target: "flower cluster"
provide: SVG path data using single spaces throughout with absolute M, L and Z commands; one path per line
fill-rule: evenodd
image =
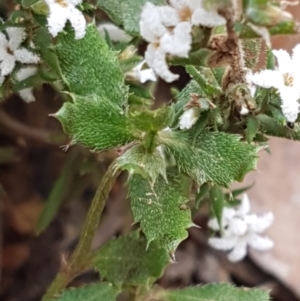
M 277 67 L 273 70 L 263 70 L 259 72 L 253 74 L 249 73 L 248 78 L 253 84 L 266 88 L 270 88 L 272 87 L 277 89 L 279 93 L 281 100 L 281 105 L 282 111 L 286 118 L 290 122 L 295 122 L 297 118 L 299 112 L 300 86 L 300 44 L 298 44 L 293 50 L 292 56 L 289 55 L 287 51 L 283 50 L 273 50 L 274 55 L 277 59 Z
M 213 247 L 220 250 L 229 251 L 228 258 L 230 261 L 234 262 L 242 260 L 247 255 L 247 247 L 248 245 L 253 248 L 262 251 L 270 250 L 274 246 L 273 241 L 266 237 L 259 235 L 263 232 L 272 224 L 274 217 L 271 212 L 261 216 L 258 216 L 254 214 L 249 214 L 250 208 L 250 203 L 247 195 L 244 195 L 241 202 L 240 206 L 236 209 L 224 207 L 221 222 L 223 230 L 221 237 L 214 237 L 209 239 L 209 244 Z M 208 226 L 215 231 L 220 231 L 217 219 L 214 218 L 208 221 Z
M 175 81 L 179 76 L 171 72 L 168 67 L 166 60 L 167 55 L 182 57 L 187 57 L 191 49 L 192 37 L 192 27 L 202 25 L 208 27 L 212 27 L 225 24 L 226 20 L 215 11 L 204 8 L 202 0 L 170 0 L 168 6 L 156 6 L 148 1 L 143 8 L 140 21 L 140 32 L 143 38 L 149 43 L 145 55 L 146 62 L 157 74 L 167 82 Z
M 9 27 L 6 29 L 7 37 L 4 33 L 0 33 L 0 74 L 0 85 L 4 82 L 5 76 L 11 74 L 15 67 L 17 62 L 25 64 L 37 64 L 40 60 L 38 55 L 21 46 L 22 42 L 25 40 L 26 36 L 25 28 L 17 27 Z M 20 69 L 17 73 L 15 77 L 17 81 L 22 81 L 35 74 L 37 70 L 37 68 L 33 66 L 29 66 Z M 20 96 L 27 102 L 35 101 L 35 99 L 32 93 L 32 88 L 27 88 L 19 91 Z
M 49 31 L 54 38 L 57 34 L 63 30 L 65 26 L 67 21 L 69 20 L 75 32 L 75 38 L 80 39 L 84 37 L 86 30 L 86 21 L 81 11 L 76 8 L 77 5 L 82 3 L 84 0 L 45 0 L 45 1 L 49 8 L 48 25 Z

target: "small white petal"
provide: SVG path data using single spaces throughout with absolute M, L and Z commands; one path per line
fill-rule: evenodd
M 192 25 L 188 22 L 181 22 L 174 28 L 173 33 L 167 33 L 161 38 L 160 43 L 160 47 L 167 53 L 181 57 L 187 57 L 189 52 L 191 48 L 191 44 L 192 40 L 191 33 Z
M 210 10 L 212 11 L 208 11 L 201 7 L 196 10 L 195 11 L 192 16 L 192 20 L 191 21 L 193 25 L 200 25 L 208 27 L 213 27 L 222 25 L 226 24 L 226 19 L 218 14 L 217 12 Z
M 158 42 L 159 38 L 165 34 L 166 32 L 167 34 L 167 28 L 163 25 L 158 7 L 149 2 L 147 2 L 144 6 L 141 14 L 141 18 L 139 23 L 141 36 L 147 41 L 150 42 Z
M 253 74 L 249 74 L 248 78 L 252 83 L 262 87 L 265 88 L 269 88 L 273 87 L 278 88 L 283 86 L 284 84 L 284 80 L 282 75 L 279 71 L 275 70 L 263 70 L 261 71 Z
M 25 28 L 17 27 L 8 27 L 6 30 L 7 33 L 9 38 L 8 47 L 13 51 L 19 48 L 21 44 L 24 40 L 26 36 Z
M 114 24 L 112 23 L 103 23 L 105 24 L 100 24 L 97 28 L 100 35 L 103 37 L 105 36 L 105 30 L 107 31 L 111 40 L 115 42 L 123 42 L 128 43 L 133 38 L 120 28 Z
M 249 114 L 249 109 L 247 107 L 243 106 L 242 107 L 239 113 L 240 113 L 240 115 L 244 116 Z
M 155 72 L 158 75 L 167 82 L 169 83 L 174 81 L 178 79 L 179 75 L 171 73 L 169 69 L 166 60 L 166 54 L 160 47 L 156 48 L 153 44 L 149 44 L 145 53 L 145 59 L 149 67 L 151 67 Z
M 75 39 L 81 39 L 85 36 L 86 30 L 86 21 L 81 11 L 80 11 L 76 8 L 72 6 L 70 6 L 68 11 L 69 15 L 68 18 L 75 32 Z
M 290 71 L 294 69 L 293 63 L 291 58 L 288 52 L 284 50 L 280 49 L 281 50 L 274 50 L 272 51 L 275 56 L 276 56 L 278 65 L 278 70 L 283 74 L 289 73 Z
M 285 86 L 281 86 L 279 90 L 280 95 L 282 104 L 281 105 L 282 111 L 285 116 L 289 122 L 294 122 L 297 118 L 299 111 L 299 103 L 300 95 L 299 86 L 291 86 L 293 87 Z
M 261 216 L 258 216 L 254 214 L 252 214 L 245 216 L 245 221 L 247 224 L 250 230 L 257 233 L 261 233 L 267 229 L 272 224 L 274 220 L 274 216 L 272 212 L 270 212 Z
M 223 210 L 222 216 L 225 221 L 227 222 L 233 218 L 236 213 L 235 209 L 226 207 L 224 207 Z
M 50 12 L 50 14 L 47 19 L 48 21 L 48 29 L 50 33 L 53 37 L 56 37 L 58 33 L 62 31 L 65 26 L 66 23 L 69 15 L 67 9 L 56 3 L 55 3 L 49 6 Z
M 2 61 L 0 64 L 1 76 L 5 76 L 11 73 L 13 70 L 15 66 L 16 60 L 14 56 L 10 54 L 7 53 L 7 55 Z
M 77 5 L 82 3 L 84 1 L 82 0 L 66 0 L 68 3 L 74 5 L 72 6 L 77 6 Z
M 260 251 L 264 251 L 269 250 L 274 247 L 274 242 L 270 239 L 266 237 L 263 237 L 259 235 L 255 234 L 251 234 L 248 238 L 248 243 L 251 247 Z
M 6 36 L 2 33 L 0 31 L 0 48 L 6 49 L 8 45 L 8 42 Z
M 136 80 L 142 83 L 144 83 L 150 80 L 151 81 L 156 81 L 156 77 L 154 71 L 151 69 L 146 69 L 142 70 L 142 68 L 145 63 L 145 61 L 143 61 L 131 70 L 126 73 L 126 77 L 127 77 L 130 79 Z
M 160 16 L 161 19 L 163 23 L 166 27 L 173 27 L 177 25 L 180 21 L 180 20 L 177 10 L 169 6 L 159 6 L 158 9 Z
M 244 194 L 241 201 L 240 205 L 237 210 L 237 214 L 241 215 L 239 216 L 244 216 L 244 215 L 249 213 L 250 211 L 250 201 L 247 194 Z
M 292 69 L 295 69 L 295 65 L 296 66 L 300 66 L 300 44 L 297 44 L 293 49 L 292 56 L 292 60 L 294 68 Z M 296 68 L 298 70 L 299 72 L 299 68 Z
M 20 90 L 18 93 L 23 100 L 27 103 L 28 103 L 32 102 L 36 100 L 33 94 L 33 89 L 31 88 L 25 88 L 27 89 Z
M 236 262 L 242 260 L 247 254 L 247 245 L 245 241 L 238 241 L 235 245 L 233 249 L 228 255 L 228 259 L 232 262 Z
M 227 230 L 230 234 L 238 236 L 241 236 L 245 234 L 248 228 L 246 222 L 239 218 L 233 218 L 229 221 L 229 225 Z
M 201 2 L 203 1 L 197 0 L 170 0 L 170 5 L 178 10 L 180 10 L 188 8 L 192 11 L 193 11 L 200 7 L 202 3 Z
M 31 63 L 38 63 L 40 59 L 38 55 L 34 53 L 31 52 L 25 48 L 20 48 L 14 51 L 14 55 L 16 60 L 22 63 L 30 64 Z
M 208 240 L 209 245 L 216 249 L 221 250 L 227 251 L 231 249 L 236 245 L 237 239 L 236 237 L 223 237 L 219 238 L 209 238 L 209 242 Z
M 199 115 L 196 109 L 195 108 L 191 108 L 189 109 L 188 109 L 180 116 L 179 121 L 179 128 L 182 129 L 189 129 L 197 122 Z
M 220 230 L 220 229 L 218 221 L 216 218 L 213 218 L 209 220 L 207 225 L 209 225 L 207 226 L 213 230 L 218 231 Z
M 23 67 L 25 68 L 21 68 L 16 74 L 16 76 L 15 76 L 17 81 L 21 81 L 26 79 L 35 74 L 36 74 L 37 70 L 37 68 L 35 67 Z

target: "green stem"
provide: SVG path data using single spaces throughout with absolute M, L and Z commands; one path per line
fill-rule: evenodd
M 115 161 L 109 167 L 106 173 L 102 179 L 98 187 L 87 215 L 79 242 L 74 252 L 66 266 L 61 270 L 54 280 L 41 301 L 50 300 L 58 295 L 60 291 L 66 287 L 67 285 L 76 275 L 87 267 L 89 258 L 92 241 L 95 233 L 98 226 L 101 214 L 105 205 L 105 202 L 114 183 L 120 172 L 119 170 L 115 170 Z

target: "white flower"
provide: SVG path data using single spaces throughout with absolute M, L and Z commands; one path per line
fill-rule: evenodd
M 127 77 L 130 79 L 136 80 L 142 83 L 144 83 L 150 80 L 151 81 L 156 81 L 156 79 L 154 71 L 150 68 L 144 69 L 142 70 L 143 65 L 144 67 L 145 61 L 143 61 L 140 63 L 135 67 L 126 73 L 126 77 Z
M 300 87 L 300 43 L 293 49 L 292 57 L 284 50 L 273 50 L 273 54 L 276 56 L 278 65 L 275 70 L 263 70 L 257 73 L 250 75 L 249 78 L 253 83 L 257 85 L 265 88 L 269 88 L 273 87 L 277 89 L 279 93 L 281 100 L 281 105 L 282 111 L 285 116 L 289 122 L 294 122 L 297 118 L 299 111 Z
M 195 124 L 198 119 L 199 116 L 198 111 L 196 108 L 190 108 L 185 111 L 184 112 L 180 117 L 179 125 L 180 129 L 189 129 Z
M 75 32 L 75 38 L 80 39 L 84 37 L 86 30 L 86 21 L 83 15 L 75 6 L 79 4 L 84 0 L 45 0 L 45 1 L 49 8 L 50 13 L 47 19 L 48 21 L 48 27 L 49 31 L 53 37 L 56 37 L 58 33 L 62 31 L 66 24 L 67 20 L 69 20 Z
M 26 37 L 25 28 L 15 27 L 8 27 L 6 30 L 8 36 L 8 40 L 4 33 L 0 33 L 0 58 L 1 64 L 0 62 L 1 77 L 2 83 L 5 76 L 11 73 L 13 70 L 17 61 L 26 64 L 35 63 L 39 63 L 39 56 L 31 52 L 27 49 L 20 46 Z
M 132 39 L 133 38 L 129 35 L 123 30 L 114 24 L 112 23 L 105 23 L 98 25 L 98 27 L 97 28 L 99 33 L 103 38 L 105 35 L 105 30 L 107 31 L 111 40 L 115 42 L 123 42 L 127 43 L 131 41 Z
M 193 25 L 201 25 L 211 27 L 225 24 L 226 20 L 215 11 L 205 9 L 201 0 L 170 0 L 170 5 L 166 6 L 156 6 L 149 2 L 146 3 L 143 8 L 140 21 L 140 32 L 143 38 L 150 43 L 145 54 L 145 58 L 148 65 L 162 78 L 167 82 L 171 82 L 179 78 L 179 76 L 170 72 L 166 60 L 167 55 L 182 57 L 187 57 L 191 48 L 192 38 L 191 34 Z
M 20 82 L 32 76 L 37 73 L 37 68 L 35 67 L 25 67 L 21 69 L 16 73 L 16 80 Z M 35 98 L 33 94 L 33 88 L 29 87 L 31 88 L 26 88 L 21 90 L 18 92 L 21 98 L 27 103 L 29 103 L 35 101 Z
M 228 259 L 234 262 L 242 260 L 247 254 L 247 247 L 248 245 L 253 248 L 262 251 L 270 250 L 274 246 L 273 241 L 266 237 L 259 235 L 267 229 L 272 224 L 274 217 L 271 212 L 259 217 L 254 214 L 249 214 L 250 208 L 250 203 L 247 195 L 244 195 L 241 204 L 237 209 L 229 208 L 224 208 L 221 220 L 221 223 L 224 230 L 221 237 L 209 238 L 209 244 L 214 248 L 226 251 L 230 251 L 228 255 Z M 212 218 L 208 223 L 208 226 L 217 232 L 220 229 L 216 218 Z

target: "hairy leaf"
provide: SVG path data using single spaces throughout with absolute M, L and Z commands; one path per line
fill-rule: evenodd
M 223 230 L 222 224 L 221 222 L 224 205 L 224 201 L 225 201 L 223 192 L 221 188 L 217 186 L 213 186 L 210 190 L 209 192 L 210 194 L 210 199 L 211 209 L 214 216 L 217 219 L 219 226 L 220 229 Z
M 257 157 L 257 149 L 253 146 L 240 141 L 241 137 L 237 135 L 228 134 L 219 132 L 213 132 L 203 131 L 193 138 L 192 133 L 167 132 L 160 134 L 161 143 L 165 144 L 167 152 L 174 157 L 179 168 L 186 173 L 191 176 L 194 180 L 200 184 L 210 181 L 216 184 L 227 187 L 233 180 L 241 181 L 246 173 L 254 169 L 256 165 Z
M 115 301 L 118 294 L 118 290 L 110 284 L 108 283 L 99 283 L 97 284 L 93 284 L 77 288 L 73 288 L 65 290 L 60 296 L 60 297 L 50 300 L 52 301 L 81 301 L 85 300 L 92 301 Z
M 255 137 L 259 127 L 259 123 L 256 117 L 257 116 L 249 116 L 247 120 L 247 131 L 246 129 L 247 140 L 250 144 L 251 143 Z
M 122 169 L 122 170 L 126 169 L 131 173 L 137 173 L 141 175 L 146 179 L 147 179 L 153 184 L 156 180 L 160 174 L 166 180 L 166 164 L 162 154 L 157 148 L 153 152 L 149 152 L 141 145 L 135 145 L 127 151 L 116 160 L 116 167 Z
M 123 25 L 124 29 L 128 32 L 134 35 L 139 35 L 139 22 L 142 9 L 146 2 L 150 2 L 156 5 L 166 5 L 166 0 L 126 0 L 128 1 L 120 0 L 114 0 L 110 1 L 104 0 L 98 0 L 97 5 L 107 13 L 116 24 Z
M 205 286 L 197 286 L 179 290 L 167 291 L 168 290 L 159 292 L 156 296 L 157 300 L 168 301 L 196 301 L 236 301 L 269 301 L 269 293 L 265 290 L 242 288 L 238 288 L 226 283 L 220 284 L 209 284 Z
M 62 124 L 65 132 L 72 137 L 72 143 L 80 143 L 89 148 L 99 151 L 110 149 L 119 146 L 124 145 L 133 140 L 134 136 L 129 125 L 127 118 L 121 110 L 115 105 L 105 98 L 100 98 L 94 95 L 87 97 L 72 95 L 73 103 L 70 102 L 64 103 L 63 107 L 55 114 Z
M 148 239 L 148 243 L 156 241 L 163 247 L 173 254 L 180 242 L 186 238 L 188 234 L 186 229 L 193 225 L 191 219 L 191 213 L 189 208 L 185 204 L 188 200 L 188 199 L 183 192 L 180 184 L 169 178 L 167 183 L 162 177 L 158 177 L 153 187 L 143 178 L 139 175 L 133 175 L 129 182 L 129 193 L 131 200 L 131 206 L 135 222 L 139 222 L 143 231 Z
M 93 265 L 99 272 L 101 277 L 111 282 L 118 287 L 127 286 L 143 286 L 150 287 L 157 278 L 161 277 L 163 270 L 169 261 L 169 256 L 165 249 L 160 247 L 158 243 L 154 241 L 147 249 L 147 241 L 145 237 L 140 237 L 139 233 L 135 232 L 125 237 L 120 237 L 107 243 L 98 251 L 96 251 L 93 260 Z
M 121 70 L 118 62 L 116 53 L 111 50 L 106 43 L 104 38 L 100 36 L 94 24 L 88 25 L 86 34 L 83 39 L 75 40 L 73 32 L 63 33 L 58 36 L 57 43 L 55 49 L 58 59 L 63 79 L 71 92 L 80 95 L 85 96 L 94 94 L 101 97 L 104 97 L 115 104 L 122 105 L 127 102 L 128 94 L 128 89 L 124 84 L 124 76 Z

